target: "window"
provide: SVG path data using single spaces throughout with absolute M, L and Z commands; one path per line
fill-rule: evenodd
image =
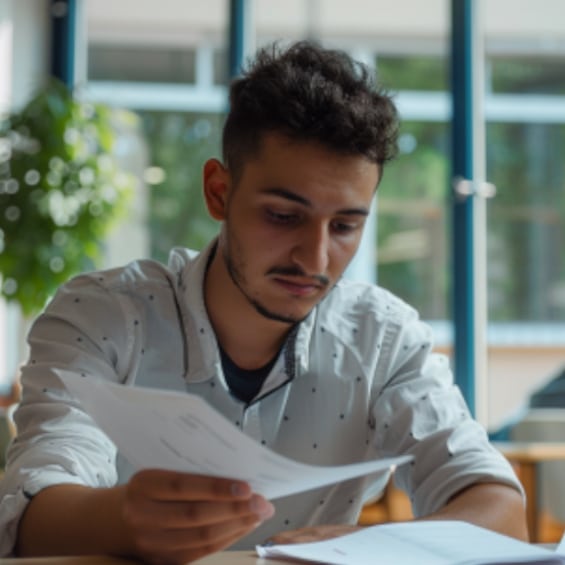
M 565 153 L 565 36 L 562 3 L 551 0 L 528 0 L 516 11 L 509 0 L 489 0 L 486 9 L 487 96 L 485 101 L 488 180 L 497 185 L 498 195 L 488 203 L 488 277 L 491 411 L 488 424 L 496 427 L 523 402 L 534 386 L 549 375 L 560 359 L 558 350 L 565 342 L 565 167 L 562 157 Z M 283 3 L 267 0 L 254 4 L 255 45 L 310 37 L 344 50 L 377 69 L 380 80 L 395 93 L 402 120 L 399 159 L 388 165 L 378 192 L 376 225 L 371 244 L 363 247 L 363 262 L 370 263 L 379 283 L 415 306 L 435 326 L 439 348 L 450 351 L 451 298 L 450 121 L 447 51 L 449 3 L 445 0 L 431 4 L 416 0 L 376 1 L 369 6 L 360 0 L 295 1 L 290 9 Z M 148 255 L 165 261 L 169 248 L 178 244 L 200 249 L 216 231 L 217 225 L 208 218 L 201 196 L 201 166 L 205 158 L 219 155 L 223 113 L 227 105 L 225 27 L 229 3 L 212 2 L 209 15 L 195 0 L 168 0 L 168 10 L 148 9 L 151 15 L 128 14 L 109 0 L 89 0 L 90 58 L 89 90 L 94 98 L 124 105 L 139 113 L 148 150 L 143 177 L 147 185 L 147 220 L 143 227 L 149 235 Z M 521 379 L 509 393 L 508 381 L 518 373 Z M 507 15 L 511 8 L 514 18 L 510 24 Z M 107 12 L 114 16 L 109 27 Z

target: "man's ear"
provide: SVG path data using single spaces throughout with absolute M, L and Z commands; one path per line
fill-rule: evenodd
M 203 185 L 204 195 L 208 211 L 211 217 L 219 221 L 225 220 L 227 204 L 227 199 L 230 187 L 230 176 L 228 171 L 222 163 L 216 159 L 208 159 L 204 165 L 203 170 Z

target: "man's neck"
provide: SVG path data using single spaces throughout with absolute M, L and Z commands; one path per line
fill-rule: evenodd
M 207 311 L 218 341 L 223 349 L 236 365 L 243 369 L 256 369 L 270 362 L 280 350 L 292 327 L 286 324 L 268 319 L 260 314 L 256 310 L 243 295 L 228 273 L 221 252 L 217 250 L 209 265 L 204 284 L 204 295 Z

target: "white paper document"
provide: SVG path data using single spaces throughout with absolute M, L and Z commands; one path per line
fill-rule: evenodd
M 258 546 L 257 551 L 260 557 L 271 557 L 295 559 L 331 565 L 506 565 L 527 563 L 538 565 L 565 565 L 565 558 L 548 549 L 523 542 L 464 522 L 454 521 L 413 521 L 415 522 L 385 524 L 366 528 L 352 534 L 320 542 L 272 546 L 268 547 Z
M 388 458 L 341 466 L 325 467 L 302 464 L 277 454 L 246 435 L 202 399 L 195 395 L 113 384 L 95 377 L 81 378 L 69 371 L 57 370 L 58 374 L 71 394 L 78 399 L 86 411 L 136 469 L 157 468 L 238 479 L 247 481 L 255 491 L 270 499 L 286 496 L 352 478 L 389 469 L 412 460 L 411 456 Z

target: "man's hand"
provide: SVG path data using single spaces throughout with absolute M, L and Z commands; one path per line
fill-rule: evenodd
M 20 522 L 16 550 L 18 556 L 28 556 L 106 554 L 137 557 L 155 565 L 184 564 L 225 548 L 249 533 L 262 522 L 273 515 L 275 509 L 266 499 L 252 492 L 248 484 L 240 481 L 159 470 L 143 470 L 134 475 L 127 484 L 109 488 L 92 488 L 79 485 L 63 484 L 45 488 L 31 500 Z
M 263 521 L 271 517 L 274 512 L 273 506 L 262 497 L 253 493 L 247 484 L 239 481 L 156 470 L 138 472 L 130 481 L 125 490 L 122 516 L 130 539 L 136 555 L 151 563 L 187 563 L 208 554 L 224 549 L 253 530 Z

